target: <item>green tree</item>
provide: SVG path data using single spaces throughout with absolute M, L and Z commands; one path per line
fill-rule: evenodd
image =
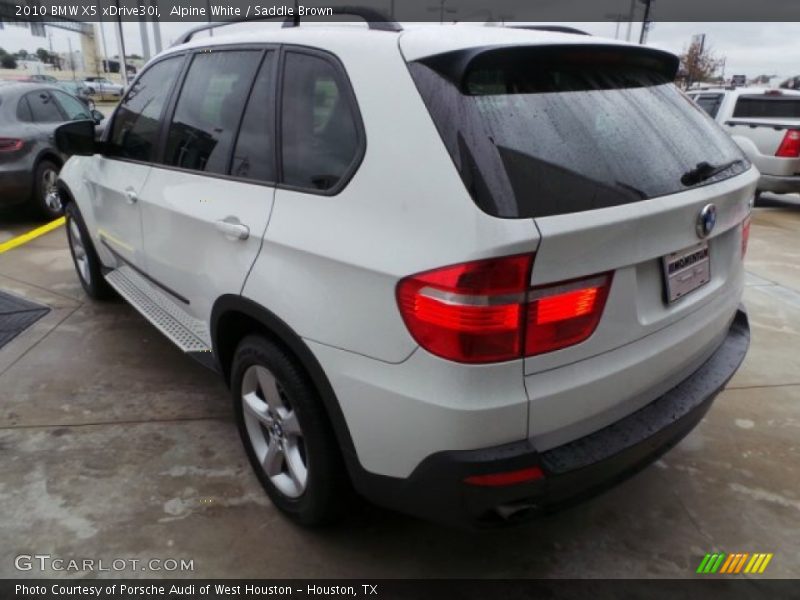
M 28 53 L 25 49 L 21 49 L 17 54 L 17 57 L 23 60 L 27 58 L 28 57 Z
M 3 54 L 0 58 L 0 67 L 7 69 L 17 69 L 17 64 L 16 59 L 11 55 L 7 54 Z
M 47 64 L 51 63 L 51 55 L 46 49 L 42 48 L 38 48 L 36 51 L 36 55 L 40 61 Z
M 0 49 L 0 57 L 7 55 L 7 52 L 1 46 Z

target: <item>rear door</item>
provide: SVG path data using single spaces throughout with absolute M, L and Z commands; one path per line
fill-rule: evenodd
M 247 274 L 258 252 L 272 210 L 275 178 L 274 125 L 275 49 L 262 47 L 230 47 L 194 53 L 168 121 L 163 155 L 149 177 L 142 195 L 142 213 L 149 277 L 171 292 L 190 317 L 208 324 L 214 300 L 224 293 L 239 294 Z
M 92 232 L 102 243 L 103 251 L 112 253 L 116 258 L 141 270 L 146 266 L 142 240 L 140 197 L 157 151 L 162 114 L 171 92 L 171 85 L 179 73 L 184 60 L 183 56 L 168 57 L 152 65 L 136 81 L 116 111 L 110 127 L 105 154 L 91 157 L 84 175 L 87 184 L 93 192 L 91 197 L 97 230 Z

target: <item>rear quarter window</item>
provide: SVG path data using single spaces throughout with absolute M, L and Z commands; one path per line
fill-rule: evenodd
M 694 101 L 708 114 L 714 119 L 717 115 L 722 102 L 723 96 L 722 94 L 701 94 L 693 97 Z

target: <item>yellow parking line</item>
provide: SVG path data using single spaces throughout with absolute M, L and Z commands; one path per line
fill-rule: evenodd
M 33 230 L 2 243 L 0 243 L 0 254 L 22 245 L 51 231 L 59 227 L 65 223 L 65 217 L 61 217 Z

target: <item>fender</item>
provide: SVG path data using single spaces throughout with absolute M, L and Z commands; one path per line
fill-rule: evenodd
M 287 348 L 300 362 L 310 377 L 318 392 L 331 423 L 349 473 L 353 479 L 362 471 L 351 435 L 337 398 L 333 389 L 323 369 L 311 350 L 297 333 L 286 323 L 276 315 L 256 302 L 239 295 L 227 294 L 218 298 L 214 304 L 211 315 L 211 335 L 214 355 L 226 384 L 230 387 L 230 364 L 226 365 L 220 353 L 220 322 L 223 316 L 229 313 L 240 313 L 261 324 L 276 340 Z

